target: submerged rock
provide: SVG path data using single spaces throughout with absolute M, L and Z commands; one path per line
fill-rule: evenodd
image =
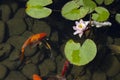
M 4 80 L 5 77 L 7 73 L 7 69 L 4 65 L 0 64 L 0 80 Z
M 92 80 L 107 80 L 106 74 L 104 72 L 100 71 L 97 71 L 93 73 Z
M 16 13 L 14 16 L 14 18 L 19 19 L 19 18 L 23 19 L 25 17 L 26 13 L 25 12 L 25 8 L 20 8 Z
M 16 2 L 12 2 L 11 4 L 10 2 L 10 6 L 13 13 L 15 13 L 18 8 L 18 4 Z
M 21 64 L 21 62 L 19 61 L 12 61 L 8 59 L 6 59 L 0 63 L 4 65 L 7 67 L 8 67 L 8 69 L 12 70 L 16 70 Z
M 17 18 L 13 18 L 11 19 L 7 22 L 9 33 L 10 36 L 14 36 L 12 35 L 16 36 L 14 35 L 19 35 L 23 33 L 26 29 L 27 27 L 24 20 L 22 19 Z
M 10 52 L 12 48 L 10 44 L 5 43 L 1 43 L 3 44 L 0 44 L 0 60 L 2 60 L 9 56 Z
M 114 56 L 109 55 L 110 56 L 106 56 L 108 57 L 106 58 L 104 63 L 103 70 L 107 73 L 105 74 L 109 77 L 112 77 L 119 73 L 120 71 L 120 63 L 116 57 Z
M 20 51 L 16 49 L 14 49 L 11 53 L 9 57 L 9 60 L 14 61 L 19 59 L 20 57 Z
M 0 43 L 4 40 L 5 36 L 5 25 L 3 21 L 0 21 Z
M 9 6 L 5 4 L 4 4 L 0 6 L 1 15 L 1 19 L 4 21 L 8 21 L 10 17 L 11 13 L 11 10 Z
M 18 71 L 11 71 L 7 77 L 6 76 L 5 80 L 28 80 L 23 74 Z
M 35 21 L 34 26 L 33 24 L 32 31 L 33 33 L 37 33 L 46 32 L 49 37 L 51 30 L 50 26 L 45 22 L 43 21 Z
M 40 70 L 41 76 L 45 76 L 49 73 L 53 71 L 55 71 L 56 67 L 54 62 L 50 59 L 46 59 L 42 64 L 39 64 L 39 68 Z
M 19 50 L 21 50 L 21 46 L 22 46 L 24 42 L 27 38 L 20 36 L 14 36 L 10 37 L 7 41 L 7 43 L 11 44 L 12 46 Z
M 32 75 L 35 74 L 39 74 L 39 70 L 36 65 L 32 64 L 27 64 L 23 67 L 22 71 L 24 75 L 30 79 L 32 79 Z
M 58 42 L 58 38 L 59 40 L 58 36 L 58 32 L 53 32 L 51 35 L 50 39 L 51 41 Z

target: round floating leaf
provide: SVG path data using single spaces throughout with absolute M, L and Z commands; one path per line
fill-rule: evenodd
M 95 0 L 98 5 L 99 3 L 99 5 L 103 3 L 104 0 Z
M 84 65 L 88 63 L 93 60 L 96 55 L 97 51 L 96 45 L 95 44 L 92 40 L 88 39 L 83 43 L 82 48 L 80 44 L 81 43 L 76 43 L 72 40 L 70 40 L 66 43 L 65 48 L 65 55 L 68 60 L 71 64 L 78 65 L 79 66 Z
M 72 40 L 70 40 L 66 43 L 65 48 L 65 55 L 68 60 L 73 64 L 78 65 L 80 64 L 80 56 L 79 58 L 80 50 L 80 43 L 76 43 Z
M 26 11 L 26 13 L 30 16 L 34 18 L 41 19 L 39 18 L 43 18 L 49 16 L 52 12 L 52 10 L 46 7 L 44 7 L 52 3 L 52 0 L 29 0 L 27 3 L 26 8 L 27 6 Z
M 109 4 L 113 3 L 114 0 L 104 0 L 104 4 L 107 5 L 111 5 Z
M 95 10 L 97 13 L 93 13 L 92 15 L 92 19 L 98 21 L 104 21 L 108 19 L 110 14 L 108 10 L 102 7 L 96 7 Z
M 96 45 L 91 39 L 87 39 L 83 44 L 81 50 L 82 48 L 81 52 L 82 51 L 80 55 L 81 57 L 81 65 L 84 65 L 88 63 L 94 59 L 96 55 L 97 51 L 97 49 Z
M 120 14 L 118 12 L 115 16 L 115 20 L 119 23 L 120 23 Z
M 52 0 L 30 0 L 27 2 L 27 6 L 40 6 L 38 5 L 42 6 L 46 6 L 52 3 Z
M 42 18 L 49 16 L 52 12 L 51 9 L 44 7 L 34 8 L 36 7 L 30 7 L 32 8 L 27 8 L 26 11 L 27 14 L 32 17 L 35 18 L 39 19 Z
M 89 9 L 85 7 L 81 7 L 80 9 L 80 5 L 78 5 L 75 1 L 71 1 L 67 3 L 63 6 L 62 11 L 63 12 L 61 12 L 63 17 L 70 20 L 77 20 L 84 17 L 87 13 L 88 13 Z
M 96 3 L 94 1 L 90 0 L 83 0 L 84 4 L 84 7 L 88 7 L 89 9 L 89 13 L 90 13 L 95 9 L 96 5 Z

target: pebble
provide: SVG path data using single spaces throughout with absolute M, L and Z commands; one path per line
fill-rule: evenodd
M 71 74 L 77 77 L 76 75 L 78 75 L 85 72 L 82 71 L 84 71 L 84 67 L 80 66 L 74 66 L 74 64 L 71 70 Z
M 56 42 L 58 42 L 59 38 L 58 37 L 58 32 L 56 30 L 54 33 L 53 31 L 50 37 L 50 40 Z
M 33 33 L 29 31 L 25 31 L 22 35 L 23 36 L 27 38 L 28 38 L 33 35 Z
M 12 61 L 8 59 L 10 58 L 6 59 L 0 63 L 4 65 L 10 70 L 16 70 L 21 64 L 21 62 L 19 61 Z
M 20 19 L 16 17 L 17 18 L 13 18 L 8 21 L 7 22 L 9 33 L 10 36 L 20 35 L 21 33 L 22 35 L 23 31 L 24 33 L 27 27 L 25 21 L 22 19 Z
M 21 19 L 19 18 L 23 19 L 26 15 L 25 10 L 25 8 L 20 8 L 16 13 L 14 16 L 14 18 Z
M 35 21 L 35 22 L 32 28 L 32 32 L 35 33 L 40 33 L 44 32 L 47 33 L 48 37 L 50 35 L 51 29 L 49 25 L 45 22 L 43 21 L 37 21 L 39 20 Z
M 0 80 L 3 80 L 7 74 L 7 69 L 4 65 L 0 64 Z
M 43 61 L 42 64 L 39 64 L 39 68 L 41 76 L 48 76 L 46 75 L 53 71 L 55 71 L 56 67 L 54 61 L 53 61 L 50 59 L 45 59 L 44 63 Z
M 10 44 L 5 43 L 1 43 L 3 44 L 0 44 L 0 60 L 2 60 L 9 56 L 10 53 L 12 48 Z
M 120 80 L 120 73 L 118 74 L 114 77 L 113 76 L 113 80 Z
M 42 62 L 44 58 L 44 54 L 40 51 L 38 52 L 33 56 L 31 57 L 32 63 L 37 64 L 40 62 Z
M 103 71 L 104 70 L 105 71 L 107 76 L 109 77 L 113 77 L 120 72 L 120 63 L 116 57 L 111 55 L 107 56 L 107 58 L 105 60 L 103 68 L 104 67 Z
M 120 38 L 115 38 L 114 40 L 114 44 L 119 45 L 120 45 Z
M 3 21 L 0 21 L 0 43 L 2 43 L 4 39 L 5 35 L 5 25 Z
M 15 2 L 13 2 L 9 4 L 12 11 L 14 14 L 16 12 L 18 8 L 18 4 Z
M 32 75 L 35 74 L 39 74 L 39 70 L 37 66 L 31 63 L 29 64 L 27 64 L 23 67 L 22 72 L 27 78 L 32 79 Z
M 76 80 L 90 80 L 91 76 L 91 73 L 88 69 L 85 74 L 81 76 L 78 75 Z
M 20 36 L 11 36 L 7 41 L 7 43 L 11 44 L 12 46 L 19 50 L 21 50 L 21 46 L 22 46 L 24 42 L 27 38 Z
M 6 76 L 5 80 L 28 80 L 21 72 L 17 71 L 11 71 L 7 77 Z
M 16 49 L 14 49 L 11 53 L 9 57 L 9 60 L 14 61 L 19 59 L 20 57 L 20 51 Z
M 106 74 L 104 72 L 100 71 L 96 71 L 93 73 L 92 80 L 107 80 Z
M 0 7 L 1 15 L 1 19 L 5 22 L 9 20 L 11 14 L 11 10 L 9 6 L 5 4 L 2 4 Z

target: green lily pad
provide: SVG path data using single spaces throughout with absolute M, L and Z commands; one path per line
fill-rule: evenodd
M 26 11 L 26 13 L 30 16 L 34 18 L 41 19 L 39 18 L 43 18 L 49 16 L 52 12 L 52 10 L 46 7 L 44 7 L 52 3 L 52 0 L 29 0 L 27 3 L 26 8 L 27 6 Z
M 110 14 L 108 10 L 103 7 L 96 7 L 95 10 L 97 13 L 93 13 L 92 15 L 92 19 L 96 21 L 104 21 L 108 19 Z
M 111 5 L 109 4 L 113 3 L 114 0 L 104 0 L 104 4 L 107 5 Z
M 82 5 L 79 5 L 75 2 L 77 1 L 70 1 L 64 5 L 61 12 L 62 16 L 67 19 L 72 20 L 79 20 L 81 18 L 85 17 L 87 14 L 89 10 L 88 8 L 84 7 L 79 7 Z
M 88 39 L 83 43 L 82 47 L 80 44 L 81 43 L 76 43 L 72 40 L 70 40 L 66 43 L 65 47 L 65 51 L 64 49 L 65 52 L 65 55 L 68 60 L 71 64 L 78 65 L 79 66 L 87 64 L 95 58 L 97 51 L 96 45 L 95 44 L 92 40 Z
M 118 12 L 115 16 L 115 20 L 119 23 L 120 23 L 120 14 Z
M 95 0 L 97 4 L 101 5 L 102 4 L 104 0 Z
M 90 0 L 83 0 L 84 4 L 84 7 L 88 7 L 89 9 L 89 14 L 90 12 L 91 14 L 92 10 L 93 12 L 96 7 L 96 3 L 94 1 Z

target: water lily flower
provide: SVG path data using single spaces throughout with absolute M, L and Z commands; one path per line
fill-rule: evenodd
M 80 38 L 81 38 L 85 30 L 89 29 L 88 28 L 87 25 L 90 23 L 87 21 L 83 21 L 82 18 L 79 22 L 77 21 L 75 22 L 76 26 L 73 26 L 73 29 L 76 31 L 72 34 L 77 35 L 78 34 Z

